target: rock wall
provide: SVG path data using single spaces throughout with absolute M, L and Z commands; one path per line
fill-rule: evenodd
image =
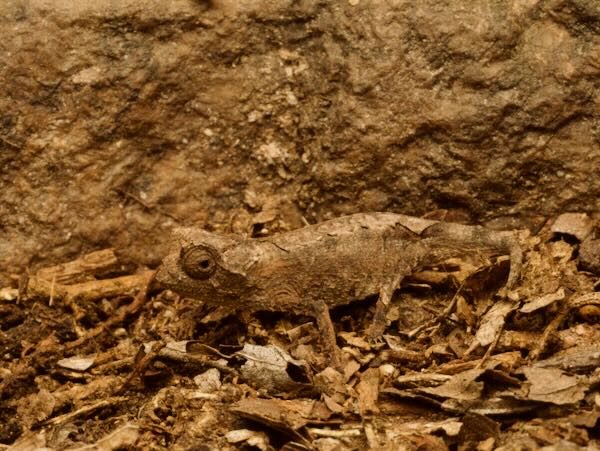
M 561 211 L 598 212 L 600 149 L 599 143 L 600 3 L 594 0 L 422 0 L 276 1 L 112 0 L 10 0 L 0 8 L 0 232 L 0 282 L 42 262 L 62 261 L 89 250 L 113 245 L 131 263 L 154 265 L 164 253 L 169 230 L 179 224 L 195 224 L 220 230 L 247 231 L 251 225 L 272 222 L 271 231 L 357 211 L 388 210 L 418 215 L 437 209 L 447 209 L 451 218 L 479 223 L 494 219 L 521 226 Z

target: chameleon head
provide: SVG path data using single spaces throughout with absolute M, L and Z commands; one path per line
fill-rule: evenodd
M 241 242 L 239 238 L 215 234 L 199 229 L 185 228 L 175 230 L 175 243 L 171 252 L 163 261 L 156 277 L 157 281 L 164 287 L 183 295 L 211 303 L 221 303 L 230 299 L 234 299 L 243 292 L 246 281 L 245 275 L 233 257 L 236 253 L 235 249 Z

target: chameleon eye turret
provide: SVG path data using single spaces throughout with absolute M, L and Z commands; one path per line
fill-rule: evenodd
M 213 251 L 203 246 L 195 246 L 181 251 L 181 265 L 185 273 L 190 277 L 196 279 L 206 279 L 212 275 L 216 268 L 216 260 Z

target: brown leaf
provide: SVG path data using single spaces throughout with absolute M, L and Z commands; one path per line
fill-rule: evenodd
M 475 380 L 485 372 L 485 369 L 477 368 L 465 371 L 454 376 L 449 380 L 438 387 L 421 389 L 422 392 L 446 398 L 450 398 L 465 401 L 478 399 L 481 395 L 484 387 L 484 383 Z
M 359 397 L 359 407 L 361 415 L 362 416 L 368 415 L 372 413 L 378 413 L 377 401 L 379 393 L 379 378 L 380 374 L 378 368 L 369 368 L 361 374 L 359 382 L 356 389 Z
M 459 318 L 464 321 L 468 325 L 472 327 L 476 325 L 476 318 L 471 307 L 463 296 L 458 295 L 456 309 L 456 313 Z
M 600 345 L 597 344 L 591 345 L 586 344 L 570 348 L 562 352 L 561 354 L 554 357 L 539 361 L 535 363 L 535 367 L 542 368 L 558 368 L 575 372 L 590 370 L 600 367 Z
M 589 271 L 595 274 L 600 274 L 600 239 L 588 239 L 583 242 L 580 247 L 579 252 L 579 261 L 582 269 Z
M 353 346 L 361 350 L 367 351 L 371 351 L 371 345 L 362 337 L 356 335 L 356 332 L 339 332 L 337 335 L 343 339 L 348 345 Z
M 594 224 L 593 220 L 585 213 L 564 213 L 557 218 L 551 227 L 551 231 L 556 234 L 562 234 L 572 236 L 583 242 L 587 236 L 588 237 L 593 230 Z
M 225 436 L 228 443 L 237 445 L 239 447 L 243 443 L 247 444 L 248 447 L 252 448 L 256 448 L 262 451 L 267 451 L 269 448 L 269 438 L 263 431 L 254 431 L 247 429 L 236 429 L 228 432 Z
M 513 302 L 507 301 L 502 301 L 494 304 L 488 312 L 483 316 L 482 323 L 477 332 L 475 338 L 476 342 L 482 346 L 486 346 L 492 343 L 504 325 L 507 315 L 517 307 Z
M 345 412 L 346 410 L 345 408 L 330 396 L 323 394 L 323 399 L 324 403 L 329 410 L 333 413 L 337 414 L 341 414 Z
M 500 433 L 500 424 L 486 416 L 475 413 L 469 412 L 462 419 L 463 426 L 462 427 L 459 434 L 458 439 L 461 443 L 470 442 L 478 442 L 490 438 L 497 438 Z
M 86 371 L 91 368 L 94 364 L 96 359 L 95 355 L 87 357 L 81 357 L 75 356 L 59 360 L 57 363 L 58 366 L 67 369 L 81 372 Z
M 554 292 L 532 299 L 524 304 L 520 309 L 520 312 L 525 313 L 531 313 L 537 310 L 548 306 L 552 304 L 557 301 L 561 300 L 565 298 L 565 290 L 561 287 Z
M 246 361 L 239 370 L 244 379 L 250 382 L 256 387 L 277 392 L 296 389 L 301 385 L 291 378 L 288 371 L 291 365 L 300 372 L 306 372 L 306 365 L 301 361 L 295 360 L 283 350 L 273 345 L 263 346 L 245 344 L 243 349 L 235 354 L 246 359 Z
M 457 327 L 451 331 L 447 338 L 448 342 L 448 345 L 457 357 L 461 358 L 468 348 L 468 346 L 471 341 L 473 337 L 465 332 L 463 328 Z
M 534 400 L 548 402 L 559 405 L 570 404 L 576 403 L 584 398 L 586 389 L 576 376 L 569 376 L 559 369 L 553 368 L 525 367 L 523 371 L 530 385 L 529 389 L 528 398 Z
M 245 418 L 248 418 L 279 430 L 296 431 L 308 424 L 314 401 L 306 400 L 290 400 L 268 399 L 248 398 L 237 402 L 231 406 L 229 410 Z

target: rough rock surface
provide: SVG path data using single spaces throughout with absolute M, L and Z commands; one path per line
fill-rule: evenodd
M 132 262 L 155 265 L 165 251 L 167 232 L 177 224 L 209 225 L 224 230 L 240 228 L 261 211 L 281 215 L 285 228 L 356 211 L 387 210 L 416 215 L 444 207 L 463 220 L 478 221 L 507 217 L 528 218 L 570 211 L 597 212 L 600 158 L 599 134 L 600 4 L 595 0 L 510 0 L 340 1 L 130 0 L 116 3 L 108 0 L 18 0 L 3 3 L 0 16 L 0 281 L 43 262 L 63 261 L 92 249 L 113 246 Z

